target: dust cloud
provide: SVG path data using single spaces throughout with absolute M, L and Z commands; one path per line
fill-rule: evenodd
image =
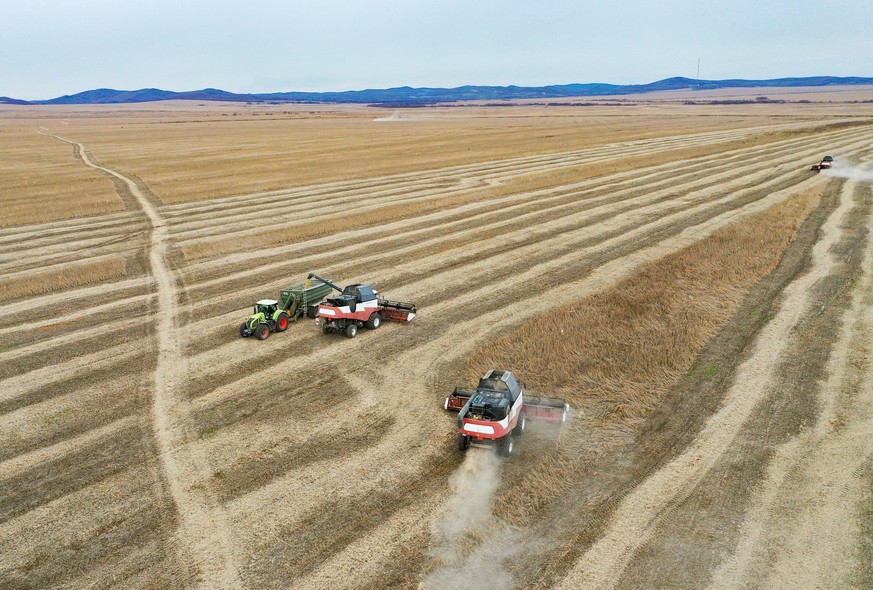
M 820 171 L 822 175 L 840 178 L 873 184 L 873 170 L 860 167 L 850 162 L 843 163 L 839 158 L 833 167 L 829 169 Z
M 400 121 L 401 117 L 398 111 L 394 111 L 390 116 L 380 117 L 372 120 L 378 122 L 387 122 Z
M 500 459 L 492 452 L 473 449 L 466 454 L 464 462 L 450 478 L 449 483 L 453 493 L 446 507 L 446 515 L 434 524 L 433 531 L 434 544 L 430 554 L 438 565 L 423 581 L 420 587 L 427 590 L 447 590 L 474 586 L 479 590 L 504 590 L 513 586 L 512 577 L 506 566 L 506 561 L 524 551 L 524 544 L 516 532 L 504 525 L 495 522 L 491 509 L 495 493 L 499 483 L 499 471 Z

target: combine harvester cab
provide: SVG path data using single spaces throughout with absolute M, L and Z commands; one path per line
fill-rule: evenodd
M 386 300 L 378 298 L 378 292 L 369 284 L 354 284 L 341 288 L 311 273 L 310 277 L 318 278 L 340 293 L 336 296 L 327 298 L 318 308 L 316 320 L 325 334 L 335 331 L 344 332 L 347 337 L 354 338 L 361 327 L 374 330 L 379 328 L 384 319 L 392 319 L 396 321 L 409 322 L 415 317 L 418 308 L 413 304 Z
M 516 377 L 511 372 L 492 369 L 481 379 L 475 390 L 471 391 L 456 388 L 452 394 L 445 399 L 444 408 L 449 411 L 458 411 L 459 449 L 465 452 L 471 445 L 493 447 L 503 456 L 510 456 L 514 450 L 514 440 L 525 432 L 527 418 L 561 424 L 566 422 L 569 412 L 569 405 L 562 401 L 526 396 Z
M 239 332 L 241 337 L 248 337 L 253 335 L 262 340 L 266 339 L 272 332 L 282 332 L 286 330 L 289 322 L 304 317 L 314 318 L 317 313 L 318 306 L 331 291 L 331 286 L 321 281 L 312 281 L 308 279 L 294 284 L 287 288 L 281 290 L 279 300 L 262 300 L 255 303 L 253 313 L 241 324 Z

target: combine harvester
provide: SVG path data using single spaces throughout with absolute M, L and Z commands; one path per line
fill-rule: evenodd
M 344 332 L 348 338 L 354 338 L 361 326 L 374 330 L 380 327 L 384 318 L 402 322 L 409 322 L 415 317 L 417 310 L 415 304 L 380 299 L 377 291 L 367 284 L 354 284 L 341 288 L 329 281 L 310 272 L 309 278 L 315 278 L 341 293 L 340 295 L 327 298 L 318 308 L 316 320 L 325 334 L 335 331 Z
M 825 170 L 829 169 L 833 166 L 834 162 L 834 158 L 830 155 L 826 155 L 818 164 L 811 166 L 810 170 L 817 171 Z
M 248 337 L 254 335 L 260 340 L 264 340 L 273 332 L 282 332 L 286 330 L 289 322 L 304 316 L 312 318 L 316 317 L 318 306 L 332 290 L 330 282 L 319 280 L 312 282 L 308 277 L 306 281 L 301 281 L 281 290 L 278 301 L 269 299 L 261 300 L 255 303 L 253 314 L 241 324 L 239 331 L 241 337 Z
M 458 411 L 459 448 L 463 453 L 472 445 L 494 447 L 501 456 L 510 456 L 514 449 L 514 438 L 521 436 L 525 431 L 527 419 L 538 420 L 561 424 L 566 422 L 569 412 L 569 405 L 561 400 L 554 400 L 526 396 L 516 377 L 511 372 L 492 369 L 482 378 L 474 391 L 457 389 L 445 399 L 444 408 L 450 411 Z

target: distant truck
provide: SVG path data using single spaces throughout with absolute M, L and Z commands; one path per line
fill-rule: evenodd
M 818 164 L 811 166 L 810 170 L 818 171 L 830 169 L 834 163 L 834 159 L 831 155 L 826 155 Z
M 281 290 L 278 300 L 265 299 L 255 302 L 252 314 L 240 325 L 239 332 L 241 337 L 245 338 L 253 335 L 260 340 L 264 340 L 273 332 L 282 332 L 286 330 L 290 321 L 295 321 L 302 317 L 316 318 L 318 306 L 332 290 L 332 286 L 321 280 L 313 280 L 309 278 Z

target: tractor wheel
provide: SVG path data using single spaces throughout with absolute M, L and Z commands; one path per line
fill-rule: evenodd
M 287 329 L 288 325 L 289 317 L 286 312 L 282 311 L 284 312 L 280 312 L 276 319 L 276 330 L 279 332 L 283 332 Z
M 263 323 L 256 326 L 255 333 L 256 337 L 260 340 L 264 340 L 268 338 L 270 334 L 270 328 L 268 324 Z
M 358 329 L 357 325 L 355 323 L 351 323 L 347 325 L 345 332 L 347 337 L 349 338 L 353 338 L 356 336 Z
M 240 326 L 239 331 L 240 337 L 244 337 L 243 338 L 247 337 L 245 332 L 249 329 L 248 328 L 247 322 L 243 322 Z
M 459 434 L 458 439 L 458 448 L 461 452 L 465 452 L 469 448 L 471 443 L 470 439 L 467 435 Z
M 514 437 L 510 434 L 498 440 L 498 451 L 501 456 L 506 457 L 511 456 L 514 450 Z
M 526 426 L 526 413 L 522 410 L 520 413 L 516 423 L 516 425 L 512 432 L 514 436 L 521 436 L 524 434 Z
M 374 312 L 366 322 L 365 327 L 369 329 L 374 330 L 380 327 L 382 320 L 381 316 L 378 312 Z

